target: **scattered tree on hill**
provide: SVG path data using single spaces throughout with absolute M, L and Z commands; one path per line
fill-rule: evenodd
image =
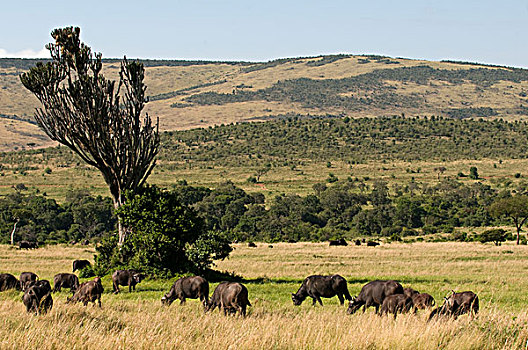
M 490 229 L 492 230 L 487 230 L 482 233 L 479 237 L 479 240 L 481 243 L 492 242 L 497 246 L 501 245 L 501 241 L 502 242 L 506 241 L 507 235 L 506 231 L 503 229 Z
M 520 241 L 520 234 L 522 227 L 525 223 L 528 218 L 528 196 L 524 195 L 518 195 L 516 196 L 510 197 L 497 200 L 490 206 L 489 210 L 492 215 L 496 217 L 500 217 L 505 216 L 512 219 L 516 227 L 517 237 L 517 246 Z
M 125 57 L 122 62 L 118 82 L 106 79 L 102 74 L 102 56 L 99 52 L 94 56 L 90 47 L 80 42 L 80 28 L 68 27 L 54 30 L 51 34 L 56 41 L 45 46 L 51 53 L 52 61 L 45 64 L 39 63 L 28 72 L 20 76 L 23 85 L 37 97 L 44 107 L 36 109 L 35 118 L 38 124 L 50 138 L 70 148 L 88 164 L 100 170 L 112 196 L 114 207 L 118 209 L 124 202 L 124 193 L 128 190 L 135 190 L 143 185 L 155 165 L 155 160 L 159 147 L 158 124 L 154 125 L 149 115 L 141 116 L 145 104 L 144 65 L 138 62 L 128 62 Z M 126 238 L 126 229 L 119 223 L 119 233 L 118 241 L 121 246 Z

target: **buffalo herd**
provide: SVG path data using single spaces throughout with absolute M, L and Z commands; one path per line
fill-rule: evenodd
M 363 306 L 363 312 L 370 307 L 374 307 L 376 315 L 393 314 L 395 318 L 399 314 L 434 308 L 435 299 L 427 293 L 421 293 L 411 288 L 404 288 L 399 282 L 392 280 L 375 280 L 364 285 L 357 296 L 352 297 L 348 291 L 346 279 L 336 274 L 331 276 L 313 275 L 305 278 L 296 293 L 290 295 L 295 306 L 299 306 L 308 297 L 312 298 L 312 305 L 323 304 L 321 298 L 330 298 L 337 296 L 342 306 L 345 299 L 349 302 L 346 314 L 353 314 Z M 52 293 L 60 292 L 62 288 L 69 288 L 73 295 L 67 298 L 66 303 L 82 302 L 85 307 L 88 303 L 98 304 L 101 308 L 101 297 L 104 290 L 100 276 L 82 283 L 74 273 L 60 273 L 55 275 L 53 290 L 48 280 L 40 280 L 36 274 L 31 272 L 22 272 L 19 279 L 8 273 L 0 274 L 0 291 L 15 289 L 23 292 L 22 300 L 28 313 L 43 314 L 49 311 L 53 305 Z M 245 317 L 247 308 L 251 306 L 246 286 L 238 282 L 220 282 L 209 299 L 209 282 L 199 275 L 179 278 L 161 299 L 162 305 L 168 306 L 178 298 L 183 305 L 187 299 L 200 299 L 206 313 L 217 308 L 227 314 L 239 314 Z M 428 321 L 442 317 L 451 317 L 455 319 L 462 314 L 468 314 L 472 317 L 479 312 L 479 300 L 477 295 L 471 291 L 459 292 L 452 291 L 450 295 L 444 298 L 444 303 L 430 312 Z M 115 294 L 120 292 L 119 286 L 128 286 L 129 292 L 135 291 L 135 286 L 143 280 L 143 275 L 134 270 L 117 270 L 112 274 L 113 290 Z M 85 260 L 76 260 L 73 264 L 73 270 L 81 269 L 90 263 Z

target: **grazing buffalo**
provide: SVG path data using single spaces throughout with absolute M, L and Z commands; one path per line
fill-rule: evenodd
M 413 304 L 415 309 L 415 310 L 420 309 L 424 309 L 433 307 L 435 305 L 435 301 L 433 297 L 430 295 L 426 293 L 420 293 L 412 295 Z
M 217 307 L 221 310 L 223 310 L 225 315 L 226 313 L 234 314 L 238 311 L 242 316 L 246 316 L 246 308 L 251 305 L 248 298 L 248 292 L 246 287 L 240 283 L 236 282 L 222 282 L 216 288 L 207 306 L 205 311 L 213 310 Z
M 77 270 L 81 270 L 88 266 L 91 266 L 91 263 L 87 260 L 74 260 L 73 263 L 73 268 L 72 272 L 74 272 Z
M 94 280 L 85 282 L 80 285 L 72 297 L 67 298 L 67 303 L 78 302 L 82 302 L 85 307 L 91 301 L 95 307 L 95 302 L 98 301 L 99 308 L 101 305 L 101 296 L 104 290 L 101 281 L 100 277 L 95 277 Z
M 32 242 L 24 240 L 19 242 L 19 249 L 37 249 L 38 247 L 38 243 L 36 242 Z
M 180 304 L 185 304 L 186 298 L 193 299 L 200 299 L 206 309 L 209 296 L 209 285 L 207 281 L 202 277 L 198 276 L 191 276 L 189 277 L 184 277 L 177 280 L 172 286 L 169 292 L 163 296 L 161 300 L 162 304 L 170 305 L 174 300 L 178 299 L 182 300 Z
M 373 241 L 369 241 L 365 244 L 370 247 L 375 246 L 377 246 L 381 244 L 378 242 Z
M 249 242 L 248 245 L 248 247 L 255 248 L 258 246 L 253 242 Z
M 361 242 L 358 238 L 356 241 L 355 239 L 355 244 L 356 246 L 360 246 L 361 244 Z
M 28 288 L 24 293 L 23 298 L 23 302 L 26 307 L 27 312 L 33 312 L 36 314 L 46 313 L 52 308 L 53 304 L 53 300 L 51 296 L 51 287 L 48 281 L 42 280 L 37 282 L 33 285 Z
M 358 296 L 353 298 L 349 305 L 347 312 L 349 314 L 354 314 L 363 304 L 363 313 L 367 308 L 373 305 L 376 309 L 376 313 L 378 313 L 380 307 L 387 296 L 397 294 L 403 294 L 403 287 L 397 281 L 391 280 L 377 280 L 370 282 L 363 286 Z
M 26 291 L 27 288 L 38 280 L 38 276 L 35 273 L 31 272 L 22 272 L 19 279 L 20 283 L 20 287 L 22 291 Z
M 288 242 L 289 243 L 297 243 L 297 240 L 293 239 L 289 239 Z
M 337 240 L 330 240 L 329 242 L 329 246 L 347 246 L 348 244 L 344 238 L 341 238 Z
M 21 290 L 21 285 L 18 279 L 14 276 L 10 274 L 6 273 L 2 274 L 0 274 L 0 292 L 5 291 L 10 289 L 14 289 Z
M 473 291 L 468 291 L 457 293 L 452 290 L 452 294 L 448 297 L 444 297 L 444 302 L 442 306 L 438 307 L 432 311 L 429 317 L 429 321 L 436 317 L 441 316 L 446 316 L 456 318 L 461 315 L 467 313 L 472 317 L 478 313 L 479 309 L 479 301 L 478 297 Z
M 312 298 L 314 307 L 317 301 L 322 307 L 321 297 L 329 298 L 337 295 L 342 306 L 344 302 L 344 297 L 348 300 L 352 299 L 348 291 L 346 279 L 339 275 L 325 276 L 317 275 L 313 275 L 306 278 L 296 293 L 292 293 L 292 300 L 295 306 L 300 305 L 308 296 Z
M 53 292 L 60 292 L 62 288 L 70 288 L 70 291 L 73 292 L 79 287 L 79 280 L 77 276 L 71 273 L 60 273 L 54 276 L 54 287 Z
M 130 292 L 135 289 L 136 284 L 140 283 L 142 279 L 142 275 L 134 270 L 116 270 L 112 276 L 114 293 L 116 294 L 120 292 L 119 286 L 128 286 Z
M 403 294 L 408 297 L 413 297 L 413 295 L 419 294 L 419 292 L 411 288 L 410 288 L 406 287 L 408 288 L 403 288 Z
M 390 313 L 394 314 L 395 319 L 398 313 L 405 313 L 410 311 L 413 307 L 413 301 L 411 297 L 409 297 L 404 294 L 393 294 L 393 295 L 386 296 L 381 305 L 380 315 L 381 317 L 384 313 L 388 315 Z
M 273 245 L 268 245 L 268 248 L 271 248 L 269 249 L 273 248 Z

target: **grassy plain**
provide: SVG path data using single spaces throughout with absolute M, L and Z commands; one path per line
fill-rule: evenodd
M 64 304 L 68 292 L 54 294 L 54 308 L 49 314 L 37 317 L 26 313 L 21 301 L 19 292 L 9 291 L 0 294 L 0 348 L 80 348 L 123 349 L 127 348 L 292 349 L 524 349 L 528 336 L 528 316 L 526 312 L 528 279 L 524 273 L 528 267 L 528 246 L 505 245 L 498 247 L 473 243 L 395 243 L 374 248 L 350 246 L 346 247 L 329 247 L 325 244 L 301 243 L 293 244 L 279 243 L 270 248 L 265 243 L 258 243 L 257 249 L 238 244 L 229 260 L 217 262 L 217 269 L 233 272 L 243 277 L 248 288 L 251 304 L 248 317 L 225 317 L 216 311 L 205 315 L 198 301 L 190 299 L 184 307 L 176 303 L 168 308 L 161 306 L 159 299 L 170 288 L 171 280 L 147 280 L 138 285 L 136 293 L 111 294 L 111 283 L 108 275 L 104 279 L 103 308 Z M 309 300 L 299 307 L 292 306 L 290 294 L 297 290 L 303 278 L 311 274 L 326 274 L 339 273 L 348 280 L 350 293 L 355 296 L 365 282 L 379 278 L 397 279 L 404 285 L 432 294 L 439 304 L 450 289 L 475 291 L 480 297 L 481 312 L 475 321 L 464 315 L 457 320 L 426 323 L 427 312 L 403 316 L 394 321 L 391 317 L 376 317 L 372 309 L 364 314 L 346 315 L 345 306 L 339 306 L 337 298 L 323 299 L 324 306 L 312 307 Z M 70 271 L 73 258 L 92 258 L 94 248 L 53 246 L 31 251 L 21 251 L 0 245 L 1 272 L 19 273 L 27 270 L 36 272 L 43 278 L 51 279 L 55 273 Z M 217 285 L 212 282 L 211 290 Z

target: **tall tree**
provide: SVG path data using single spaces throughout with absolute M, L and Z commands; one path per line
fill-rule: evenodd
M 505 216 L 511 218 L 514 223 L 516 227 L 517 235 L 517 245 L 519 244 L 520 238 L 520 234 L 522 227 L 525 223 L 528 218 L 528 196 L 524 195 L 516 195 L 516 196 L 500 199 L 496 201 L 490 206 L 489 211 L 493 216 L 498 217 Z
M 53 30 L 51 35 L 56 42 L 46 45 L 53 60 L 45 64 L 39 63 L 28 72 L 20 76 L 23 85 L 33 93 L 42 102 L 42 107 L 36 110 L 35 117 L 38 124 L 50 138 L 70 148 L 84 161 L 100 170 L 109 188 L 115 208 L 119 208 L 124 202 L 124 191 L 134 190 L 143 185 L 155 165 L 155 158 L 159 149 L 158 121 L 155 126 L 148 114 L 142 115 L 142 111 L 147 99 L 145 95 L 146 87 L 143 82 L 144 76 L 144 65 L 138 62 L 128 62 L 126 58 L 122 59 L 118 82 L 104 78 L 102 71 L 102 57 L 100 53 L 92 54 L 91 48 L 80 41 L 80 28 L 67 27 Z M 126 238 L 126 229 L 119 223 L 119 244 L 122 245 Z

